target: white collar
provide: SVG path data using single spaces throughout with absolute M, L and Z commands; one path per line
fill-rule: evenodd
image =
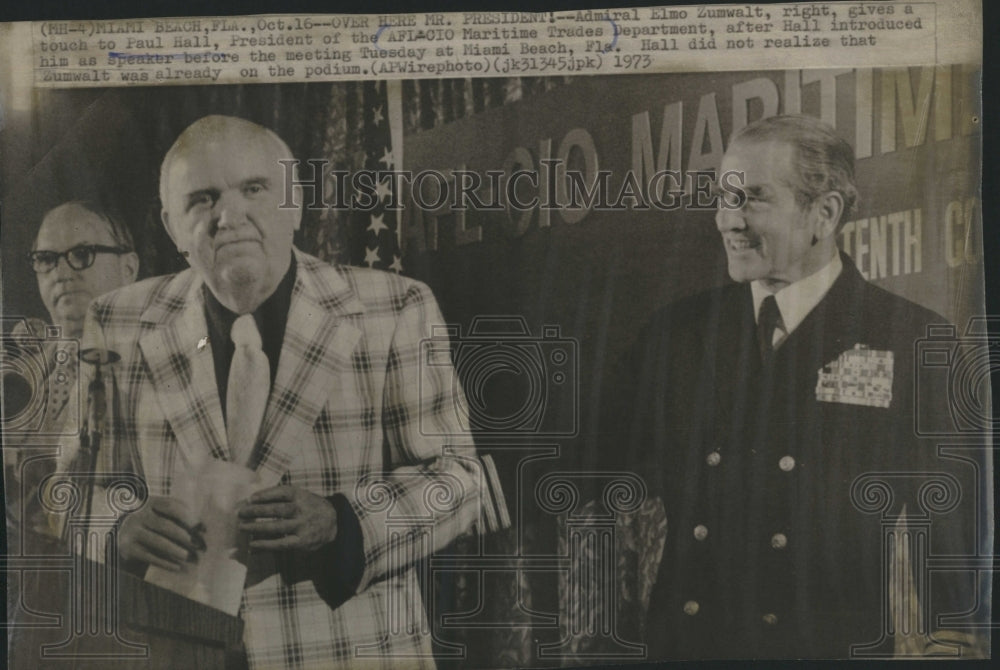
M 839 253 L 835 253 L 832 260 L 818 271 L 773 293 L 781 315 L 781 327 L 775 329 L 773 344 L 777 344 L 791 333 L 821 301 L 841 273 L 843 266 Z M 773 294 L 758 279 L 750 283 L 756 322 L 761 304 L 766 297 Z

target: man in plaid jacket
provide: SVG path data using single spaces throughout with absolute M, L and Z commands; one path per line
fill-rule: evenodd
M 380 271 L 331 266 L 291 247 L 302 210 L 279 207 L 286 200 L 281 159 L 292 158 L 286 144 L 271 131 L 239 118 L 213 116 L 200 119 L 182 133 L 163 161 L 160 186 L 165 228 L 193 267 L 176 275 L 154 278 L 101 297 L 91 308 L 84 341 L 97 342 L 122 356 L 111 368 L 116 408 L 101 467 L 108 471 L 138 471 L 149 488 L 148 503 L 120 521 L 118 548 L 126 564 L 177 570 L 203 547 L 196 516 L 176 495 L 178 483 L 211 458 L 243 463 L 261 478 L 257 491 L 238 511 L 239 528 L 249 536 L 248 572 L 240 605 L 247 659 L 251 668 L 295 668 L 433 666 L 427 623 L 413 562 L 444 545 L 483 519 L 481 469 L 468 430 L 462 393 L 451 364 L 420 365 L 421 343 L 443 319 L 429 289 L 418 282 Z M 227 330 L 243 314 L 253 315 L 270 368 L 270 390 L 253 449 L 227 443 L 227 414 L 240 414 L 225 399 L 234 347 Z M 451 434 L 445 441 L 424 436 Z

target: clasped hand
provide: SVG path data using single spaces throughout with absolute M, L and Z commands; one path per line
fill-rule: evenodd
M 250 550 L 290 551 L 313 551 L 336 538 L 338 515 L 329 501 L 302 488 L 284 485 L 272 487 L 254 493 L 249 500 L 238 508 L 239 530 L 248 533 Z M 121 524 L 118 537 L 120 555 L 126 560 L 136 560 L 177 572 L 185 561 L 197 561 L 198 551 L 205 550 L 204 525 L 181 499 L 152 495 L 143 508 L 127 516 Z

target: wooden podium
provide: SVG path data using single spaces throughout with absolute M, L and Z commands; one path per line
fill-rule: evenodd
M 55 669 L 118 670 L 175 668 L 226 669 L 227 649 L 232 650 L 241 642 L 243 624 L 240 619 L 151 584 L 118 568 L 117 561 L 99 563 L 71 553 L 57 541 L 35 539 L 45 550 L 21 557 L 17 571 L 21 577 L 21 593 L 18 612 L 8 613 L 9 625 L 8 667 L 14 670 Z
M 8 612 L 8 667 L 16 669 L 56 668 L 105 670 L 163 668 L 226 669 L 227 651 L 236 649 L 242 638 L 242 620 L 151 584 L 119 568 L 116 519 L 139 508 L 148 496 L 144 480 L 131 469 L 99 474 L 96 465 L 104 433 L 108 399 L 118 397 L 107 390 L 101 368 L 119 360 L 117 354 L 103 349 L 82 350 L 80 360 L 93 367 L 94 375 L 87 389 L 87 415 L 80 430 L 78 454 L 69 470 L 54 472 L 41 479 L 30 496 L 47 520 L 62 519 L 63 529 L 54 532 L 67 538 L 66 543 L 42 532 L 30 531 L 31 521 L 19 530 L 18 553 L 3 557 L 3 571 L 19 582 L 19 598 L 14 612 Z M 26 503 L 23 491 L 16 504 Z M 25 504 L 19 518 L 27 518 Z M 88 559 L 103 556 L 104 562 Z

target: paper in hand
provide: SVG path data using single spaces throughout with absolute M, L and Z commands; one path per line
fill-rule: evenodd
M 203 534 L 206 548 L 198 553 L 198 560 L 183 563 L 178 573 L 150 565 L 145 576 L 146 581 L 235 616 L 239 609 L 247 570 L 245 564 L 237 559 L 240 543 L 237 514 L 238 506 L 261 486 L 256 473 L 240 465 L 211 458 L 185 477 L 179 477 L 171 495 L 184 501 L 194 511 L 196 516 L 205 527 Z

